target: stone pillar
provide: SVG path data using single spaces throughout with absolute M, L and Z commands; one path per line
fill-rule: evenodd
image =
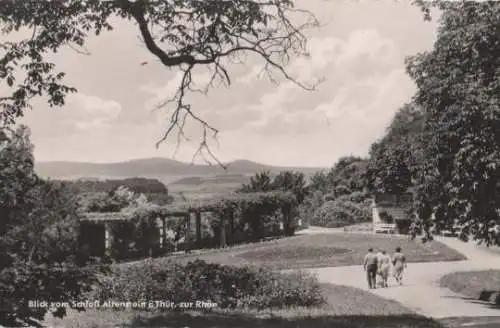
M 232 210 L 230 210 L 228 214 L 228 218 L 229 222 L 228 221 L 229 231 L 229 238 L 230 244 L 234 244 L 234 211 Z
M 200 211 L 196 211 L 194 214 L 195 216 L 196 234 L 196 245 L 198 249 L 202 247 L 201 243 L 202 236 L 201 229 L 201 213 Z
M 161 217 L 160 219 L 162 224 L 161 227 L 161 235 L 162 237 L 161 246 L 164 250 L 165 249 L 167 245 L 166 226 L 166 221 L 165 217 Z
M 189 252 L 191 248 L 191 238 L 190 234 L 191 226 L 191 215 L 189 212 L 185 215 L 186 223 L 186 229 L 185 242 L 187 249 L 186 247 L 186 252 Z
M 281 212 L 283 219 L 282 223 L 280 225 L 280 229 L 282 226 L 282 230 L 281 232 L 283 236 L 290 236 L 291 234 L 291 223 L 292 225 L 291 219 L 292 209 L 291 205 L 285 205 L 281 206 Z
M 105 222 L 104 224 L 105 236 L 105 252 L 108 253 L 111 249 L 111 227 L 109 222 Z
M 159 216 L 157 219 L 156 217 L 156 222 L 159 232 L 159 244 L 160 248 L 163 248 L 164 242 L 163 226 L 163 222 Z
M 227 244 L 226 231 L 226 219 L 223 215 L 221 218 L 220 234 L 221 238 L 220 242 L 220 246 L 224 248 Z

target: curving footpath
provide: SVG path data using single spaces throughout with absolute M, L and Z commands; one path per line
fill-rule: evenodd
M 468 271 L 494 269 L 500 269 L 500 254 L 477 246 L 473 243 L 465 243 L 454 238 L 436 237 L 435 239 L 465 255 L 469 260 L 450 262 L 409 263 L 405 276 L 404 286 L 397 285 L 393 278 L 389 285 L 389 288 L 372 290 L 368 289 L 364 271 L 361 266 L 333 267 L 306 270 L 316 274 L 321 282 L 350 286 L 370 291 L 379 296 L 396 301 L 419 314 L 437 319 L 453 317 L 477 317 L 500 316 L 500 310 L 492 308 L 481 302 L 467 299 L 447 289 L 439 286 L 439 279 L 446 274 L 458 271 Z

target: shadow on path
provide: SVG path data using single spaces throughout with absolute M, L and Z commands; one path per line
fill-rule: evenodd
M 190 316 L 189 314 L 181 314 L 177 315 L 162 315 L 145 319 L 141 318 L 137 318 L 129 324 L 120 327 L 154 327 L 185 328 L 187 323 L 190 328 L 258 328 L 286 328 L 290 327 L 299 328 L 308 328 L 312 327 L 319 328 L 357 328 L 361 327 L 368 328 L 394 328 L 398 327 L 413 328 L 442 328 L 443 326 L 438 322 L 434 320 L 419 316 L 406 315 L 398 316 L 324 316 L 318 317 L 293 319 L 279 318 L 256 318 L 251 316 L 241 315 L 208 315 L 197 317 Z

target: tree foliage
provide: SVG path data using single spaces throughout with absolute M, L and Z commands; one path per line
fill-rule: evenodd
M 286 171 L 282 171 L 274 178 L 273 183 L 274 187 L 279 190 L 292 192 L 295 196 L 298 203 L 302 203 L 308 192 L 308 189 L 306 185 L 306 180 L 305 175 L 301 172 Z
M 309 224 L 327 227 L 338 227 L 365 221 L 369 215 L 369 208 L 366 201 L 369 195 L 366 193 L 368 185 L 367 175 L 368 163 L 368 159 L 350 155 L 342 157 L 334 164 L 330 170 L 317 172 L 311 178 L 308 187 L 309 193 L 305 200 L 298 208 L 300 218 Z
M 344 156 L 337 161 L 329 171 L 321 171 L 314 174 L 311 178 L 309 189 L 312 191 L 320 191 L 325 194 L 334 193 L 336 188 L 340 186 L 339 190 L 345 188 L 353 192 L 356 191 L 362 191 L 367 187 L 366 174 L 367 166 L 368 162 L 367 159 L 355 156 Z
M 21 211 L 24 201 L 23 196 L 37 184 L 38 179 L 34 172 L 34 168 L 33 145 L 29 142 L 30 133 L 27 127 L 21 126 L 13 131 L 9 131 L 5 130 L 5 138 L 0 145 L 0 181 L 3 181 L 0 185 L 0 233 L 5 233 L 6 229 L 11 225 L 17 211 Z
M 324 202 L 314 213 L 310 221 L 312 225 L 331 228 L 341 227 L 369 221 L 371 218 L 371 200 L 366 198 L 361 201 L 353 201 L 349 199 L 349 195 L 346 195 L 333 200 Z
M 78 298 L 87 291 L 95 280 L 96 274 L 102 267 L 98 265 L 93 266 L 87 265 L 91 259 L 81 252 L 78 246 L 79 218 L 77 196 L 64 184 L 40 180 L 33 171 L 33 163 L 32 146 L 29 140 L 29 130 L 25 127 L 21 126 L 9 136 L 9 140 L 4 141 L 0 146 L 0 175 L 2 179 L 2 185 L 0 189 L 1 223 L 2 230 L 0 234 L 0 324 L 10 326 L 25 323 L 37 326 L 36 320 L 41 320 L 49 309 L 29 307 L 28 300 L 65 301 Z M 57 309 L 54 315 L 64 315 L 64 309 Z
M 95 180 L 82 179 L 74 181 L 66 181 L 67 184 L 71 184 L 79 191 L 83 193 L 88 192 L 103 192 L 110 193 L 123 186 L 134 192 L 139 194 L 164 193 L 168 194 L 168 189 L 162 182 L 157 179 L 152 179 L 135 177 L 133 178 L 117 179 Z
M 423 161 L 422 137 L 423 133 L 424 117 L 424 113 L 417 107 L 413 104 L 406 104 L 397 112 L 383 137 L 372 145 L 370 151 L 370 158 L 368 167 L 367 176 L 371 190 L 375 192 L 390 193 L 399 194 L 407 191 L 410 187 L 414 186 L 418 178 Z
M 231 85 L 230 63 L 244 62 L 247 55 L 253 55 L 261 60 L 272 81 L 277 81 L 276 73 L 308 90 L 314 89 L 315 83 L 308 86 L 287 73 L 286 65 L 293 56 L 307 55 L 306 38 L 303 34 L 304 29 L 319 25 L 313 15 L 305 10 L 295 9 L 293 0 L 238 0 L 230 1 L 208 0 L 122 0 L 102 1 L 98 0 L 32 1 L 6 0 L 0 8 L 0 27 L 4 34 L 16 33 L 27 36 L 18 41 L 4 41 L 0 43 L 0 78 L 11 91 L 10 95 L 0 98 L 1 120 L 3 124 L 13 124 L 30 106 L 34 97 L 47 96 L 49 106 L 63 106 L 67 93 L 76 92 L 75 88 L 64 82 L 65 72 L 59 72 L 55 64 L 49 60 L 51 54 L 68 47 L 84 53 L 86 42 L 90 37 L 112 29 L 116 21 L 129 21 L 135 24 L 147 50 L 168 69 L 174 68 L 180 71 L 182 77 L 176 93 L 172 97 L 165 95 L 165 100 L 158 107 L 172 111 L 162 142 L 176 131 L 179 142 L 184 136 L 184 124 L 189 117 L 200 123 L 204 133 L 198 154 L 205 150 L 211 155 L 207 145 L 207 133 L 217 133 L 217 129 L 199 117 L 188 101 L 189 94 L 196 92 L 207 92 L 212 87 L 220 84 Z M 193 75 L 197 67 L 207 67 L 212 77 L 202 89 L 196 87 Z
M 121 188 L 125 188 L 137 195 L 144 195 L 147 201 L 159 205 L 165 205 L 172 202 L 173 197 L 168 194 L 168 189 L 163 183 L 156 179 L 136 178 L 131 178 L 111 180 L 88 180 L 64 181 L 66 184 L 75 189 L 75 191 L 81 194 L 82 204 L 86 211 L 108 212 L 119 211 L 124 206 L 115 193 Z
M 247 184 L 243 184 L 239 191 L 247 193 L 276 191 L 280 190 L 286 192 L 292 192 L 295 196 L 298 203 L 302 202 L 307 194 L 308 190 L 305 176 L 302 172 L 286 171 L 281 171 L 280 173 L 273 177 L 269 171 L 262 171 L 264 172 L 259 172 L 250 178 L 250 182 Z
M 143 194 L 137 194 L 123 186 L 121 186 L 112 192 L 107 193 L 103 192 L 94 192 L 79 194 L 80 205 L 82 210 L 88 212 L 118 212 L 135 208 L 148 203 L 147 197 Z
M 248 184 L 243 184 L 239 191 L 248 193 L 253 192 L 267 192 L 275 189 L 273 182 L 273 178 L 271 175 L 270 171 L 264 171 L 260 172 L 257 172 L 254 176 L 250 177 L 250 180 Z
M 500 80 L 500 48 L 499 37 L 500 5 L 495 2 L 433 2 L 424 4 L 423 11 L 429 13 L 429 5 L 437 6 L 441 11 L 437 39 L 432 50 L 407 59 L 407 71 L 419 87 L 414 101 L 425 110 L 424 133 L 424 151 L 425 161 L 418 190 L 419 209 L 423 220 L 429 225 L 431 214 L 435 212 L 435 224 L 449 228 L 456 217 L 464 227 L 463 238 L 470 234 L 480 241 L 495 243 L 497 239 L 492 233 L 499 224 L 500 192 Z

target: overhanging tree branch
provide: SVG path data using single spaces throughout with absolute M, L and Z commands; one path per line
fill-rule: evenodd
M 307 39 L 302 33 L 307 28 L 319 25 L 313 14 L 306 11 L 293 8 L 289 0 L 273 1 L 232 1 L 185 1 L 186 6 L 191 10 L 181 10 L 171 7 L 169 11 L 176 11 L 173 21 L 162 21 L 163 34 L 155 38 L 150 27 L 154 26 L 155 14 L 148 10 L 148 5 L 155 3 L 142 0 L 131 2 L 124 0 L 120 2 L 124 11 L 131 15 L 137 24 L 146 48 L 167 68 L 178 67 L 182 73 L 182 78 L 176 93 L 170 98 L 158 105 L 156 109 L 168 109 L 169 105 L 173 105 L 171 117 L 165 133 L 157 143 L 157 147 L 167 140 L 174 130 L 178 130 L 176 153 L 181 139 L 188 140 L 183 130 L 188 117 L 201 124 L 202 139 L 194 157 L 199 155 L 205 159 L 204 152 L 221 165 L 208 146 L 207 134 L 216 138 L 218 130 L 193 112 L 190 104 L 186 102 L 189 92 L 201 92 L 206 94 L 213 87 L 215 82 L 219 81 L 228 86 L 232 85 L 226 59 L 237 57 L 239 53 L 255 54 L 264 61 L 264 69 L 273 83 L 280 83 L 272 75 L 272 71 L 277 71 L 287 80 L 305 90 L 312 91 L 316 89 L 319 82 L 308 85 L 291 76 L 287 71 L 286 66 L 293 55 L 307 55 L 306 47 Z M 192 71 L 197 66 L 204 66 L 211 69 L 210 79 L 203 90 L 193 89 Z M 236 20 L 231 14 L 234 9 L 244 11 L 245 5 L 253 9 L 253 13 L 249 13 L 251 23 L 246 24 Z M 287 15 L 286 10 L 308 16 L 306 22 L 295 26 Z M 176 40 L 175 45 L 164 51 L 161 46 L 168 46 L 168 42 L 161 42 L 161 40 Z M 183 21 L 182 29 L 174 20 L 181 16 Z M 270 10 L 275 12 L 269 14 Z
M 170 135 L 176 133 L 178 141 L 188 139 L 184 131 L 185 123 L 191 120 L 200 124 L 203 132 L 199 150 L 214 158 L 208 146 L 208 136 L 216 138 L 218 130 L 203 119 L 189 103 L 190 94 L 197 92 L 205 94 L 220 84 L 231 86 L 230 65 L 232 61 L 244 62 L 246 58 L 241 55 L 252 54 L 264 62 L 263 68 L 272 83 L 279 83 L 280 79 L 272 75 L 277 72 L 283 78 L 308 91 L 315 90 L 320 80 L 310 85 L 298 80 L 286 69 L 292 57 L 307 56 L 307 38 L 303 33 L 305 29 L 320 26 L 313 13 L 294 8 L 293 0 L 121 0 L 106 1 L 92 0 L 85 1 L 75 0 L 46 2 L 5 0 L 0 8 L 0 21 L 3 33 L 10 33 L 26 27 L 33 30 L 30 38 L 16 42 L 0 42 L 0 77 L 12 90 L 12 94 L 0 99 L 0 114 L 3 125 L 11 125 L 29 108 L 34 97 L 48 96 L 50 106 L 63 106 L 67 94 L 77 90 L 64 84 L 64 74 L 55 72 L 55 65 L 45 61 L 46 53 L 57 51 L 65 46 L 86 54 L 85 42 L 91 33 L 98 35 L 104 30 L 112 29 L 110 21 L 113 16 L 136 23 L 145 48 L 167 68 L 179 68 L 182 77 L 176 93 L 160 105 L 159 109 L 172 111 L 166 129 L 157 146 L 166 141 Z M 196 87 L 192 77 L 194 69 L 200 66 L 210 69 L 210 79 L 203 87 Z

